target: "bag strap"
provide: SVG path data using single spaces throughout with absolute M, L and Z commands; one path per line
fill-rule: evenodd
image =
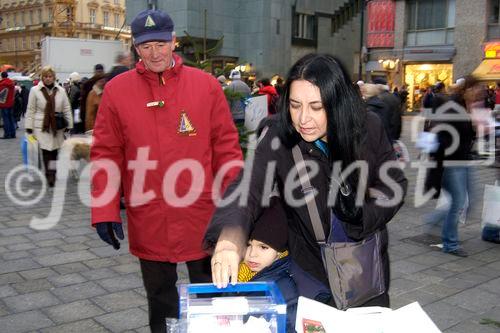
M 306 197 L 306 202 L 309 215 L 313 228 L 316 239 L 318 243 L 324 243 L 326 238 L 324 232 L 315 198 L 313 193 L 309 194 L 313 197 L 308 200 Z M 312 187 L 310 181 L 307 171 L 305 167 L 305 162 L 301 151 L 298 145 L 295 145 L 292 149 L 293 158 L 295 162 L 295 166 L 297 170 L 303 193 L 307 193 Z

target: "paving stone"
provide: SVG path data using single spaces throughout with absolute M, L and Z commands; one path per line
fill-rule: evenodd
M 29 252 L 25 251 L 10 251 L 8 252 L 3 254 L 2 256 L 4 260 L 12 260 L 24 258 L 31 256 L 31 255 Z
M 420 288 L 424 285 L 418 282 L 406 279 L 401 278 L 399 279 L 395 279 L 391 281 L 390 289 L 389 291 L 391 296 L 396 296 L 404 293 L 410 291 Z
M 77 251 L 88 250 L 89 248 L 88 246 L 82 243 L 75 243 L 71 244 L 61 245 L 58 247 L 64 252 L 73 252 Z
M 84 320 L 65 324 L 48 328 L 41 331 L 43 333 L 101 333 L 105 333 L 110 332 L 99 324 L 92 320 L 88 319 Z
M 500 259 L 499 261 L 493 262 L 487 265 L 487 267 L 494 268 L 492 269 L 500 270 Z M 500 258 L 500 255 L 499 256 Z
M 145 326 L 140 328 L 139 328 L 135 330 L 136 332 L 137 333 L 150 333 L 151 331 L 149 327 L 150 326 Z
M 37 241 L 50 240 L 56 239 L 64 237 L 65 236 L 56 231 L 40 231 L 33 234 L 30 234 L 26 235 L 27 237 L 33 241 Z
M 24 279 L 17 273 L 9 273 L 5 274 L 0 274 L 0 285 L 2 285 L 19 282 L 24 281 Z
M 136 257 L 129 254 L 125 255 L 122 255 L 117 257 L 116 260 L 118 262 L 121 264 L 130 264 L 132 263 L 139 264 L 139 260 Z
M 53 239 L 38 241 L 35 244 L 39 247 L 45 247 L 62 245 L 66 242 L 62 241 L 64 240 L 59 238 L 57 239 Z
M 49 317 L 53 321 L 58 324 L 71 322 L 84 319 L 92 318 L 96 316 L 104 314 L 105 312 L 97 306 L 88 300 L 82 300 L 74 302 L 50 307 L 45 309 L 44 311 Z
M 49 276 L 57 274 L 57 273 L 50 268 L 38 268 L 36 269 L 28 270 L 20 272 L 19 274 L 23 277 L 28 280 L 34 280 L 48 277 Z
M 95 297 L 94 296 L 93 301 L 107 312 L 114 312 L 122 310 L 146 305 L 147 301 L 143 296 L 131 290 L 127 290 L 125 291 L 119 292 L 101 296 Z
M 100 259 L 88 260 L 82 262 L 89 267 L 94 269 L 103 268 L 108 268 L 117 265 L 117 261 L 113 258 L 102 258 Z
M 34 230 L 27 227 L 18 227 L 16 228 L 12 228 L 0 229 L 0 235 L 3 236 L 12 236 L 26 234 L 30 233 L 34 233 Z
M 8 308 L 9 308 L 16 312 L 22 312 L 41 308 L 53 305 L 60 304 L 59 300 L 47 291 L 40 291 L 42 292 L 37 292 L 15 296 L 7 297 L 3 299 Z
M 77 236 L 89 234 L 94 234 L 96 233 L 95 229 L 89 226 L 87 227 L 74 227 L 67 229 L 65 229 L 62 233 L 67 236 Z
M 53 286 L 45 279 L 38 279 L 36 280 L 30 280 L 23 282 L 12 284 L 13 288 L 14 288 L 21 294 L 31 293 L 33 292 L 47 290 L 51 289 Z
M 126 246 L 122 241 L 121 243 L 121 247 L 119 250 L 115 250 L 112 246 L 106 245 L 108 246 L 94 247 L 90 247 L 90 251 L 96 255 L 97 256 L 102 258 L 111 257 L 115 257 L 119 255 L 121 255 L 127 252 L 128 252 L 128 246 Z
M 10 312 L 1 300 L 0 301 L 0 317 L 5 316 L 9 314 L 10 314 Z
M 13 251 L 17 251 L 28 250 L 36 248 L 36 245 L 32 243 L 19 243 L 21 244 L 16 244 L 8 245 L 7 248 L 8 250 Z
M 472 281 L 471 281 L 464 279 L 459 278 L 455 276 L 448 278 L 441 281 L 440 284 L 458 289 L 464 289 L 471 288 L 477 285 L 479 283 Z
M 461 273 L 456 275 L 457 278 L 476 283 L 476 285 L 490 280 L 493 279 L 489 276 L 484 275 L 476 273 L 477 272 L 475 270 L 467 271 L 467 272 Z
M 441 268 L 452 271 L 461 273 L 462 272 L 468 271 L 475 268 L 479 266 L 483 266 L 485 264 L 479 260 L 475 260 L 466 258 L 465 259 L 461 259 L 441 265 Z
M 0 326 L 3 332 L 10 333 L 24 332 L 36 330 L 47 327 L 52 326 L 53 322 L 46 316 L 39 311 L 31 311 L 27 312 L 0 317 Z
M 144 297 L 147 297 L 146 291 L 145 291 L 144 287 L 140 287 L 142 288 L 137 288 L 133 290 Z
M 146 325 L 148 320 L 148 316 L 147 313 L 139 309 L 130 309 L 122 311 L 113 313 L 100 316 L 95 318 L 95 320 L 111 331 L 114 332 L 121 332 L 128 329 L 133 329 L 142 327 Z
M 127 289 L 131 289 L 136 288 L 143 286 L 142 279 L 136 274 L 130 274 L 126 275 L 118 276 L 115 277 L 96 281 L 102 286 L 102 287 L 111 292 L 119 291 Z
M 136 273 L 140 271 L 140 265 L 136 263 L 132 263 L 128 264 L 120 265 L 112 267 L 113 270 L 121 274 Z
M 0 274 L 15 272 L 36 268 L 39 268 L 40 266 L 41 265 L 29 258 L 22 258 L 24 259 L 19 259 L 13 260 L 5 261 L 4 260 L 0 266 Z
M 402 260 L 395 262 L 391 262 L 391 271 L 398 272 L 405 274 L 409 274 L 424 270 L 429 268 L 429 266 L 410 262 L 406 260 Z
M 413 302 L 417 301 L 422 306 L 435 302 L 441 299 L 441 296 L 436 294 L 431 294 L 426 292 L 419 289 L 397 295 Z M 391 309 L 393 304 L 393 299 L 391 296 Z
M 440 267 L 434 267 L 418 272 L 424 275 L 433 276 L 441 278 L 441 279 L 448 278 L 448 277 L 456 275 L 458 273 L 451 271 L 447 270 Z
M 60 253 L 61 253 L 61 250 L 56 247 L 52 246 L 48 246 L 50 247 L 43 247 L 34 249 L 30 251 L 34 257 L 45 257 Z
M 460 323 L 454 326 L 449 329 L 444 331 L 444 333 L 498 333 L 499 329 L 493 326 L 487 325 L 482 325 L 478 322 L 473 320 L 462 323 Z
M 432 252 L 428 253 L 422 254 L 408 258 L 409 261 L 424 265 L 431 266 L 437 266 L 442 264 L 447 263 L 450 261 L 449 255 L 443 254 L 439 252 Z
M 498 279 L 494 279 L 482 284 L 479 286 L 477 287 L 481 289 L 500 296 L 500 278 L 496 278 Z
M 64 302 L 70 302 L 78 300 L 85 299 L 101 295 L 107 293 L 106 291 L 94 282 L 89 282 L 85 283 L 72 285 L 55 289 L 53 293 Z
M 79 262 L 73 262 L 75 263 L 70 263 L 62 265 L 53 266 L 52 268 L 59 273 L 59 274 L 64 275 L 72 273 L 77 273 L 89 270 L 88 267 Z
M 71 274 L 61 275 L 57 275 L 51 276 L 47 278 L 55 287 L 62 287 L 74 284 L 82 283 L 88 281 L 83 276 L 77 273 L 73 273 Z
M 479 260 L 488 263 L 490 263 L 498 261 L 499 256 L 498 253 L 497 253 L 493 251 L 485 251 L 478 253 L 468 257 L 475 260 Z
M 442 300 L 443 301 L 452 305 L 459 306 L 464 309 L 475 312 L 479 314 L 489 310 L 496 306 L 500 305 L 500 300 L 499 295 L 487 292 L 477 288 L 476 288 L 466 290 Z
M 30 239 L 29 239 L 24 236 L 18 235 L 19 236 L 5 237 L 0 237 L 0 246 L 4 246 L 21 243 L 25 243 L 30 241 Z
M 432 294 L 438 295 L 443 298 L 456 294 L 462 290 L 460 289 L 441 284 L 430 284 L 432 285 L 427 285 L 421 288 L 422 291 Z
M 15 291 L 10 285 L 3 285 L 1 286 L 0 287 L 0 299 L 5 297 L 17 295 L 16 289 Z
M 58 265 L 85 260 L 92 259 L 96 256 L 86 250 L 84 251 L 80 251 L 64 253 L 59 253 L 48 256 L 43 256 L 35 258 L 36 261 L 43 266 L 53 266 Z
M 108 278 L 116 275 L 116 272 L 108 268 L 101 268 L 99 269 L 91 270 L 84 272 L 80 273 L 89 280 L 98 280 Z
M 456 325 L 460 322 L 474 316 L 474 312 L 469 311 L 462 308 L 451 305 L 443 301 L 439 301 L 423 307 L 424 310 L 434 322 L 440 330 L 444 330 Z
M 81 235 L 77 236 L 65 237 L 64 240 L 65 242 L 70 244 L 75 243 L 84 243 L 89 240 L 89 237 Z

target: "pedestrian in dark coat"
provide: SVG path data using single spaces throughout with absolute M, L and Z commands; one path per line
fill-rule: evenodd
M 329 234 L 333 216 L 337 217 L 342 228 L 350 239 L 361 240 L 371 236 L 377 231 L 381 231 L 381 253 L 386 289 L 385 293 L 367 302 L 363 306 L 373 305 L 388 306 L 389 271 L 388 242 L 386 226 L 402 205 L 408 182 L 395 162 L 396 157 L 379 118 L 371 112 L 366 112 L 360 95 L 354 89 L 347 73 L 338 60 L 331 56 L 312 54 L 301 58 L 291 69 L 286 82 L 278 119 L 269 119 L 258 143 L 252 167 L 241 173 L 224 193 L 225 204 L 216 210 L 204 238 L 206 249 L 213 250 L 212 263 L 212 274 L 214 282 L 219 288 L 237 280 L 238 265 L 242 258 L 249 232 L 253 224 L 262 213 L 265 194 L 276 184 L 288 218 L 288 245 L 291 258 L 306 272 L 328 286 L 328 276 L 323 265 L 320 248 L 317 242 L 304 196 L 306 192 L 296 182 L 296 167 L 292 154 L 292 148 L 297 145 L 305 159 L 315 171 L 310 173 L 310 191 L 314 194 L 325 235 Z M 340 179 L 333 171 L 334 167 L 344 170 L 355 162 L 365 165 L 368 173 L 360 176 L 356 171 Z M 236 190 L 250 192 L 242 200 L 229 200 Z M 354 189 L 346 195 L 337 195 L 340 187 Z M 391 166 L 385 176 L 381 174 L 381 169 L 388 162 Z M 359 191 L 362 198 L 357 206 L 355 198 Z M 369 192 L 379 192 L 377 198 L 370 197 Z M 330 202 L 330 194 L 337 197 Z M 381 202 L 387 203 L 383 208 Z

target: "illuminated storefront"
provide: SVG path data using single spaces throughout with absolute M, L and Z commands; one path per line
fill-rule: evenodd
M 453 65 L 449 63 L 429 64 L 425 63 L 423 64 L 408 64 L 404 66 L 405 82 L 409 93 L 408 98 L 408 111 L 413 112 L 417 112 L 420 110 L 423 97 L 427 89 L 439 81 L 444 83 L 447 88 L 453 83 L 452 72 L 453 74 Z

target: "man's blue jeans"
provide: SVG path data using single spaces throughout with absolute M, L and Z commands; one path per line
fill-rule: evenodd
M 4 138 L 14 138 L 16 134 L 16 125 L 13 113 L 13 108 L 2 108 L 1 111 L 3 121 L 4 133 Z
M 445 167 L 442 182 L 442 187 L 451 195 L 451 204 L 443 223 L 442 233 L 443 249 L 444 252 L 449 252 L 459 248 L 458 239 L 458 227 L 459 217 L 464 207 L 468 191 L 468 167 Z

